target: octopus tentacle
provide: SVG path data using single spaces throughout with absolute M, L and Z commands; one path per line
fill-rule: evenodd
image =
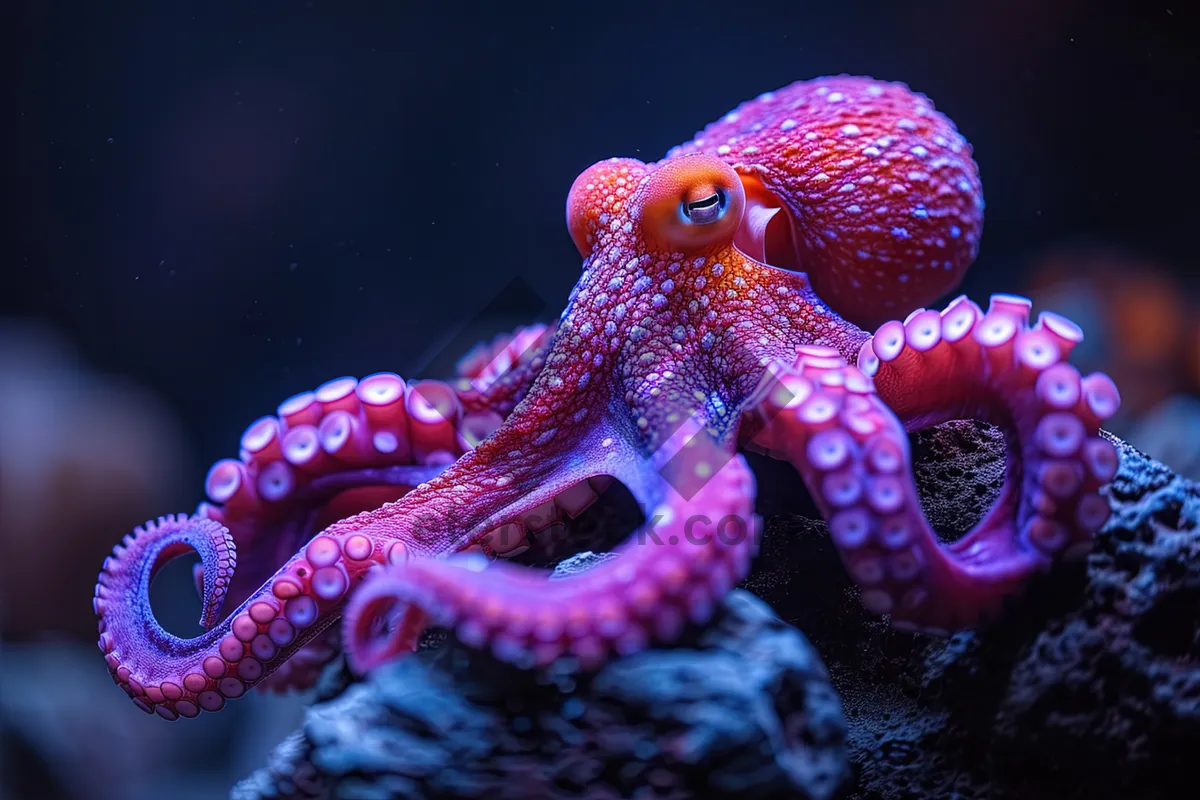
M 148 713 L 154 712 L 167 719 L 196 716 L 201 710 L 214 711 L 259 683 L 337 619 L 343 599 L 373 566 L 406 558 L 406 545 L 399 540 L 384 544 L 359 534 L 316 537 L 231 615 L 199 637 L 187 640 L 165 631 L 155 619 L 149 603 L 149 585 L 158 566 L 191 548 L 201 554 L 213 588 L 206 579 L 206 617 L 222 580 L 236 564 L 228 532 L 213 520 L 180 516 L 161 518 L 132 533 L 106 562 L 96 589 L 95 604 L 100 620 L 100 646 L 116 682 Z
M 350 665 L 361 673 L 411 648 L 426 619 L 442 627 L 452 627 L 463 642 L 476 647 L 489 647 L 498 658 L 525 667 L 544 666 L 564 656 L 572 656 L 585 668 L 597 666 L 611 653 L 627 654 L 644 648 L 650 640 L 672 641 L 686 622 L 706 623 L 717 601 L 747 574 L 758 544 L 757 518 L 753 515 L 754 481 L 742 456 L 730 457 L 688 500 L 664 485 L 659 488 L 669 497 L 649 512 L 652 528 L 636 535 L 616 550 L 618 557 L 573 578 L 549 582 L 547 574 L 502 563 L 492 565 L 473 557 L 412 560 L 374 576 L 348 603 L 343 634 Z
M 596 498 L 585 467 L 568 464 L 550 476 L 553 459 L 537 465 L 537 474 L 519 457 L 531 431 L 518 420 L 503 436 L 487 438 L 447 470 L 436 474 L 398 502 L 344 519 L 313 538 L 224 621 L 196 639 L 182 639 L 163 630 L 154 619 L 147 596 L 152 572 L 139 571 L 152 564 L 160 547 L 171 556 L 181 554 L 205 532 L 219 531 L 233 553 L 233 539 L 213 518 L 167 518 L 136 537 L 104 567 L 96 608 L 104 635 L 100 643 L 110 667 L 143 706 L 169 719 L 215 709 L 265 679 L 339 617 L 344 600 L 373 566 L 404 561 L 410 554 L 431 555 L 458 549 L 493 536 L 495 529 L 513 523 L 531 527 L 577 514 Z M 299 411 L 285 404 L 283 419 L 300 430 L 317 422 L 315 411 L 338 421 L 338 429 L 322 438 L 323 467 L 338 462 L 346 452 L 363 459 L 366 448 L 348 448 L 346 441 L 366 442 L 370 427 L 350 425 L 351 395 L 341 387 L 307 402 Z M 456 398 L 445 383 L 425 382 L 416 386 L 421 399 L 406 406 L 420 435 L 413 436 L 413 453 L 425 442 L 440 442 L 457 433 L 443 404 Z M 245 493 L 248 482 L 240 480 L 221 497 L 239 501 L 208 510 L 244 523 L 273 519 L 262 512 L 270 506 Z M 234 564 L 203 557 L 205 622 L 213 620 Z M 490 470 L 492 482 L 511 488 L 493 491 L 491 503 L 477 502 L 457 513 L 464 482 L 482 480 Z M 252 475 L 266 447 L 253 448 L 245 474 Z M 388 394 L 395 394 L 398 378 L 387 376 Z M 312 482 L 338 474 L 311 471 Z M 366 410 L 358 406 L 359 419 L 373 420 Z M 261 532 L 264 528 L 245 525 L 243 532 Z M 332 404 L 332 408 L 313 409 L 313 402 Z M 421 386 L 431 386 L 441 393 L 421 392 Z M 303 679 L 289 672 L 284 683 Z M 280 450 L 288 456 L 287 433 Z M 311 463 L 294 455 L 297 465 Z
M 220 460 L 208 471 L 206 490 L 210 501 L 201 505 L 197 514 L 227 526 L 244 554 L 243 565 L 279 564 L 316 532 L 333 521 L 402 496 L 413 487 L 427 481 L 497 428 L 503 420 L 493 412 L 465 413 L 454 389 L 440 381 L 406 382 L 394 373 L 377 373 L 358 380 L 347 377 L 329 381 L 316 390 L 296 395 L 280 404 L 277 416 L 265 416 L 251 424 L 241 438 L 241 458 Z M 230 596 L 241 600 L 269 574 L 252 568 L 237 574 Z
M 330 625 L 301 648 L 297 650 L 260 683 L 254 688 L 265 693 L 285 694 L 292 691 L 303 691 L 315 686 L 321 677 L 325 667 L 335 659 L 342 652 L 340 626 Z
M 128 664 L 135 662 L 126 644 L 129 620 L 112 616 L 114 607 L 136 609 L 135 629 L 144 626 L 167 653 L 182 653 L 211 644 L 206 636 L 192 646 L 158 628 L 148 604 L 148 582 L 161 563 L 194 548 L 202 557 L 192 571 L 203 605 L 201 625 L 212 629 L 227 598 L 240 602 L 262 583 L 265 565 L 282 563 L 328 521 L 393 500 L 439 474 L 447 463 L 474 447 L 503 422 L 496 413 L 466 413 L 450 385 L 436 381 L 407 383 L 392 373 L 379 373 L 360 380 L 340 378 L 283 402 L 277 416 L 263 417 L 250 425 L 241 439 L 241 458 L 218 461 L 210 470 L 205 484 L 210 501 L 201 505 L 194 520 L 168 516 L 136 530 L 106 563 L 97 588 L 95 605 L 110 668 L 125 650 Z M 305 688 L 337 650 L 320 642 L 304 660 L 306 669 L 288 670 L 263 688 Z M 190 717 L 191 705 L 210 709 L 220 705 L 212 695 L 197 699 L 202 691 L 218 691 L 214 684 L 183 701 L 181 714 Z M 237 678 L 247 687 L 252 674 L 269 675 L 274 667 L 241 666 Z M 125 667 L 135 686 L 155 685 L 153 676 L 137 676 Z M 134 567 L 149 557 L 152 572 L 145 576 Z M 236 543 L 242 554 L 242 569 L 236 570 Z M 208 662 L 209 672 L 216 672 L 215 662 Z M 226 643 L 226 655 L 236 648 Z
M 917 311 L 905 323 L 887 322 L 863 348 L 858 368 L 843 365 L 834 351 L 803 347 L 794 369 L 775 369 L 755 411 L 769 420 L 758 437 L 759 446 L 788 459 L 799 469 L 830 526 L 831 535 L 849 573 L 862 588 L 861 601 L 873 613 L 890 613 L 895 626 L 935 633 L 973 626 L 1000 613 L 1003 599 L 1015 593 L 1035 570 L 1047 568 L 1055 557 L 1085 552 L 1110 511 L 1099 490 L 1117 472 L 1117 454 L 1112 444 L 1099 435 L 1099 425 L 1115 411 L 1120 400 L 1110 379 L 1101 373 L 1082 378 L 1065 360 L 1082 335 L 1077 327 L 1060 316 L 1044 313 L 1036 325 L 1028 326 L 1028 300 L 997 294 L 986 314 L 963 297 L 941 312 Z M 913 430 L 957 417 L 984 419 L 1005 428 L 1016 452 L 1001 499 L 975 529 L 958 542 L 942 546 L 924 518 L 911 474 L 908 440 L 896 414 Z
M 459 360 L 456 368 L 459 376 L 467 380 L 457 383 L 459 397 L 468 412 L 492 412 L 503 417 L 508 415 L 529 389 L 544 363 L 546 353 L 556 326 L 536 323 L 531 325 L 520 327 L 510 333 L 499 334 L 489 341 L 480 342 Z

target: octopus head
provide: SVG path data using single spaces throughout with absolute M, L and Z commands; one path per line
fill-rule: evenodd
M 706 256 L 729 261 L 751 260 L 766 264 L 769 252 L 779 254 L 779 266 L 791 267 L 789 229 L 784 219 L 776 219 L 783 206 L 751 176 L 742 176 L 722 160 L 707 154 L 695 153 L 649 165 L 632 159 L 612 159 L 598 163 L 581 174 L 572 187 L 567 204 L 567 227 L 580 253 L 586 258 L 613 246 L 634 253 L 645 262 L 669 258 Z M 729 254 L 732 247 L 742 258 Z
M 584 332 L 583 341 L 602 331 L 601 345 L 612 349 L 621 392 L 646 434 L 653 437 L 658 429 L 668 430 L 673 419 L 699 412 L 719 429 L 732 432 L 739 410 L 757 385 L 765 363 L 774 358 L 790 359 L 798 343 L 812 340 L 812 329 L 804 329 L 817 301 L 803 273 L 773 265 L 765 259 L 781 229 L 773 226 L 779 210 L 747 193 L 747 183 L 732 167 L 712 155 L 696 153 L 649 164 L 630 159 L 611 159 L 592 166 L 574 182 L 567 205 L 568 229 L 585 260 L 584 272 L 564 316 L 564 330 Z

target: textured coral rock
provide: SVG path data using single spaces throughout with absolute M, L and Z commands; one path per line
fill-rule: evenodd
M 832 798 L 849 777 L 841 705 L 822 664 L 801 633 L 782 622 L 759 600 L 741 590 L 729 595 L 716 621 L 678 648 L 649 651 L 612 662 L 592 676 L 542 675 L 519 671 L 454 643 L 377 669 L 366 682 L 349 686 L 338 698 L 313 706 L 303 728 L 276 749 L 270 764 L 236 787 L 232 796 L 237 799 L 299 797 L 420 798 L 648 797 L 675 798 L 698 796 Z M 564 565 L 564 572 L 580 569 L 577 561 Z
M 748 582 L 781 616 L 804 630 L 820 651 L 843 698 L 850 727 L 851 758 L 858 776 L 850 797 L 877 799 L 923 797 L 968 798 L 1174 797 L 1194 780 L 1194 758 L 1200 747 L 1200 494 L 1196 486 L 1120 441 L 1121 469 L 1109 492 L 1113 514 L 1086 563 L 1059 566 L 1036 585 L 997 627 L 940 641 L 893 631 L 861 610 L 828 542 L 824 526 L 798 517 L 777 518 L 768 535 L 759 571 Z M 915 437 L 919 487 L 929 519 L 954 539 L 969 529 L 996 496 L 1003 477 L 998 459 L 1004 445 L 996 430 L 974 423 L 953 423 Z

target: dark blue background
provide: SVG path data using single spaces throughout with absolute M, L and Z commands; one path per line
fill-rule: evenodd
M 1184 271 L 1193 265 L 1200 181 L 1196 10 L 1162 3 L 1038 2 L 641 2 L 528 4 L 407 2 L 25 3 L 7 11 L 16 79 L 6 186 L 16 241 L 4 254 L 0 312 L 49 318 L 80 343 L 92 363 L 156 386 L 186 421 L 204 460 L 232 454 L 242 426 L 286 396 L 339 374 L 432 368 L 428 358 L 516 277 L 559 310 L 580 268 L 561 217 L 567 191 L 575 175 L 595 160 L 618 154 L 652 160 L 740 101 L 800 78 L 847 71 L 903 81 L 933 98 L 976 147 L 988 205 L 982 254 L 965 287 L 979 300 L 992 290 L 1017 291 L 1028 255 L 1065 238 L 1092 236 L 1142 249 Z

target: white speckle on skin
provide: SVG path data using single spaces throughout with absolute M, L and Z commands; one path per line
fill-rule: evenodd
M 872 145 L 865 148 L 862 151 L 863 154 L 869 157 L 877 157 L 881 155 L 882 151 L 876 147 Z
M 901 227 L 894 227 L 891 232 L 894 237 L 901 239 L 906 239 L 910 237 L 910 235 L 906 229 Z
M 731 152 L 732 148 L 728 145 L 723 145 L 718 146 L 717 153 L 720 155 L 726 155 Z
M 651 302 L 652 307 L 656 309 L 660 309 L 666 306 L 668 302 L 666 297 L 662 293 L 657 293 L 652 297 Z
M 751 145 L 743 149 L 743 155 L 753 155 L 759 153 L 759 147 Z
M 851 138 L 860 136 L 863 133 L 857 124 L 849 123 L 842 126 L 841 131 L 842 135 Z
M 826 100 L 831 103 L 836 103 L 841 102 L 845 99 L 845 95 L 840 92 L 832 92 L 826 96 Z
M 721 276 L 724 272 L 724 266 L 720 263 L 716 263 L 712 266 L 711 271 L 714 276 Z
M 819 138 L 817 133 L 810 131 L 805 134 L 804 139 L 807 141 L 814 141 Z
M 847 183 L 840 187 L 839 192 L 845 193 L 852 192 L 856 190 L 856 185 L 852 183 Z
M 924 147 L 920 145 L 917 145 L 910 149 L 911 153 L 918 158 L 925 158 L 928 154 L 929 151 Z
M 797 123 L 794 119 L 789 118 L 781 122 L 780 126 L 781 130 L 789 130 L 795 127 Z
M 825 181 L 829 180 L 829 176 L 824 172 L 820 172 L 812 179 L 815 181 Z
M 916 123 L 907 118 L 903 118 L 897 121 L 896 126 L 902 130 L 911 131 L 916 130 Z
M 726 123 L 734 123 L 738 121 L 740 114 L 736 111 L 728 113 L 723 120 Z
M 950 234 L 952 238 L 957 238 L 961 236 L 961 230 L 959 226 L 953 225 L 950 229 Z
M 922 182 L 928 180 L 930 176 L 926 173 L 921 171 L 911 171 L 907 173 L 907 179 L 916 182 Z
M 861 213 L 862 210 L 860 206 L 856 204 L 854 204 L 846 208 L 848 213 L 857 214 Z

